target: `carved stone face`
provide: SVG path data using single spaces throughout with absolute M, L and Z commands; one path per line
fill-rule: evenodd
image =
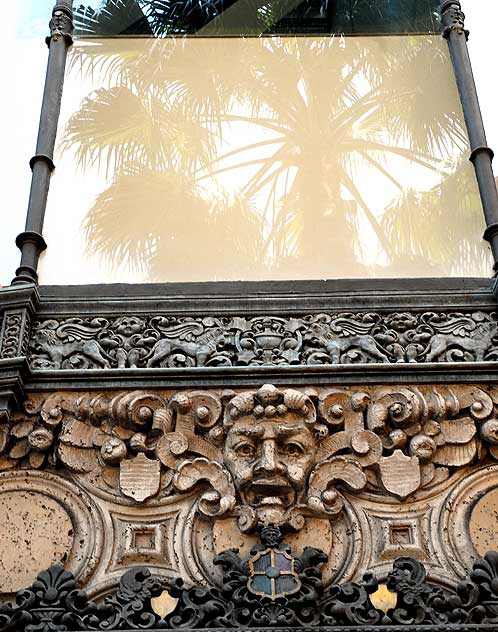
M 246 418 L 235 422 L 227 434 L 224 450 L 224 460 L 231 472 L 243 503 L 258 509 L 275 508 L 285 510 L 300 500 L 309 474 L 316 460 L 316 440 L 312 431 L 303 420 L 293 416 L 289 419 L 263 419 L 258 421 Z
M 115 328 L 117 333 L 127 336 L 137 333 L 142 329 L 144 325 L 144 321 L 136 317 L 123 317 L 116 320 L 113 324 Z
M 391 327 L 400 332 L 404 332 L 417 327 L 417 318 L 415 315 L 405 312 L 393 314 L 387 317 L 385 321 L 388 327 Z
M 36 343 L 41 345 L 46 344 L 50 344 L 55 345 L 58 341 L 56 334 L 53 330 L 47 329 L 38 329 L 40 330 L 35 330 L 33 336 Z

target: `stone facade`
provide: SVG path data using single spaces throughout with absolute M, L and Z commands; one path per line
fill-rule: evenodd
M 298 312 L 293 298 L 278 317 L 261 298 L 226 297 L 226 316 L 209 309 L 209 300 L 163 298 L 148 307 L 137 296 L 103 310 L 106 299 L 48 299 L 42 290 L 5 290 L 2 317 L 2 423 L 0 427 L 0 588 L 6 601 L 18 594 L 16 604 L 0 606 L 0 630 L 33 630 L 140 629 L 136 607 L 145 616 L 143 627 L 217 627 L 358 626 L 448 626 L 493 625 L 494 593 L 485 595 L 479 585 L 465 601 L 463 594 L 482 572 L 495 577 L 496 559 L 485 555 L 497 546 L 498 522 L 494 509 L 498 479 L 498 403 L 494 298 L 486 287 L 444 299 L 431 290 L 423 299 L 371 296 L 304 298 L 310 312 Z M 44 591 L 60 600 L 49 618 Z M 84 590 L 86 596 L 75 603 L 67 586 Z M 358 305 L 376 299 L 377 311 Z M 406 608 L 415 593 L 416 612 Z
M 123 573 L 143 565 L 168 581 L 180 576 L 188 585 L 218 585 L 222 578 L 214 556 L 234 546 L 247 557 L 262 527 L 277 526 L 298 556 L 310 542 L 326 554 L 321 568 L 324 585 L 357 581 L 368 571 L 385 580 L 396 557 L 409 556 L 423 563 L 432 582 L 449 587 L 467 574 L 473 562 L 495 545 L 498 525 L 493 507 L 498 485 L 498 391 L 491 385 L 462 385 L 355 388 L 315 387 L 287 388 L 264 385 L 252 390 L 139 391 L 86 393 L 58 392 L 30 396 L 8 424 L 2 426 L 0 468 L 2 591 L 11 593 L 26 587 L 41 569 L 62 561 L 92 598 L 98 599 L 118 584 Z

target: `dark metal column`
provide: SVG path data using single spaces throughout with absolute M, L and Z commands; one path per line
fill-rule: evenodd
M 46 38 L 49 52 L 37 143 L 36 153 L 31 159 L 32 178 L 25 230 L 16 238 L 16 243 L 21 251 L 21 263 L 11 284 L 28 283 L 38 283 L 37 267 L 40 254 L 46 247 L 42 232 L 51 174 L 54 168 L 53 153 L 55 144 L 65 70 L 67 51 L 72 42 L 73 23 L 72 18 L 72 0 L 59 0 L 53 10 L 50 26 L 50 36 Z
M 467 45 L 468 32 L 464 27 L 464 21 L 465 17 L 459 0 L 443 0 L 441 4 L 441 11 L 443 26 L 443 35 L 448 41 L 451 56 L 470 141 L 471 150 L 470 159 L 474 166 L 476 174 L 484 211 L 487 227 L 484 234 L 484 239 L 490 243 L 494 261 L 494 270 L 498 273 L 498 196 L 492 168 L 493 151 L 488 147 Z

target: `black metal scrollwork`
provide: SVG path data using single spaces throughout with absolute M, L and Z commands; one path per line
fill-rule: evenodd
M 213 561 L 222 568 L 222 586 L 186 586 L 181 579 L 170 580 L 152 575 L 147 568 L 137 567 L 125 573 L 116 592 L 106 597 L 101 605 L 90 601 L 84 591 L 78 590 L 73 575 L 59 565 L 42 572 L 30 588 L 19 592 L 14 603 L 0 604 L 0 632 L 68 632 L 102 630 L 139 630 L 223 628 L 325 628 L 330 632 L 344 627 L 363 632 L 383 626 L 384 631 L 417 630 L 421 632 L 428 629 L 464 631 L 495 630 L 498 623 L 498 553 L 491 552 L 475 563 L 468 579 L 460 583 L 451 591 L 428 583 L 424 566 L 414 558 L 404 557 L 396 559 L 387 578 L 387 588 L 398 596 L 395 607 L 385 612 L 374 606 L 371 597 L 378 587 L 377 579 L 369 572 L 358 582 L 325 586 L 322 582 L 320 567 L 328 558 L 322 551 L 307 546 L 301 556 L 293 556 L 275 526 L 261 530 L 261 543 L 252 548 L 250 560 L 243 560 L 236 550 L 221 552 Z M 254 577 L 265 574 L 273 581 L 279 571 L 270 563 L 257 564 L 264 555 L 273 552 L 285 556 L 292 562 L 295 589 L 277 594 L 254 589 Z M 154 610 L 150 600 L 166 591 L 177 600 L 175 609 L 162 619 Z M 284 568 L 280 577 L 289 577 Z

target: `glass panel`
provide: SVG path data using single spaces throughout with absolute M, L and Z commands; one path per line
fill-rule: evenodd
M 269 578 L 264 575 L 257 575 L 252 578 L 252 589 L 256 592 L 261 594 L 272 595 L 272 582 Z
M 290 593 L 296 590 L 296 579 L 292 576 L 288 576 L 284 575 L 279 577 L 275 581 L 275 592 L 281 594 Z
M 436 32 L 439 28 L 439 0 L 224 0 L 106 0 L 81 6 L 75 10 L 76 33 L 82 36 L 149 36 L 208 35 L 319 34 L 357 34 L 416 33 Z
M 254 570 L 254 571 L 259 572 L 264 572 L 271 564 L 271 554 L 269 553 L 262 556 L 253 562 Z
M 468 161 L 468 143 L 446 43 L 440 35 L 368 36 L 359 37 L 271 36 L 256 38 L 108 38 L 77 42 L 71 52 L 63 102 L 62 126 L 45 227 L 49 247 L 42 259 L 40 274 L 43 283 L 134 282 L 447 276 L 488 276 L 492 265 L 482 237 L 484 220 L 472 167 Z

